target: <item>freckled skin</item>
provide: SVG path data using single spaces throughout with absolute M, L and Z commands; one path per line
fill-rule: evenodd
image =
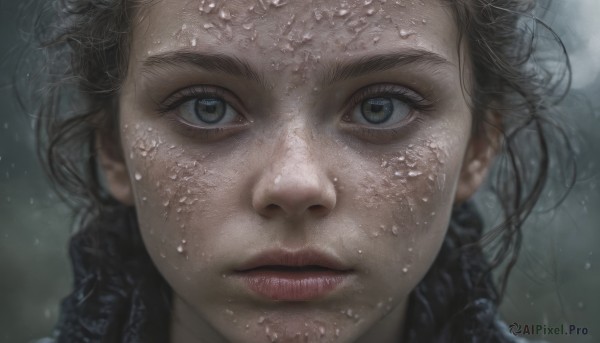
M 122 139 L 143 238 L 153 260 L 174 291 L 173 342 L 327 342 L 393 342 L 401 335 L 407 297 L 432 264 L 445 235 L 470 132 L 472 120 L 461 90 L 455 21 L 439 2 L 381 1 L 213 1 L 163 0 L 141 10 L 133 34 L 129 71 L 120 98 Z M 351 281 L 322 300 L 304 303 L 273 302 L 254 297 L 231 277 L 232 270 L 257 253 L 273 247 L 292 249 L 315 247 L 338 257 L 356 271 Z M 343 108 L 356 90 L 379 82 L 417 88 L 434 100 L 433 110 L 419 114 L 423 120 L 399 131 L 394 138 L 376 138 L 353 134 L 341 123 Z M 155 105 L 176 91 L 199 84 L 220 86 L 235 95 L 249 118 L 241 130 L 207 139 L 175 123 L 178 117 L 172 113 L 158 114 Z M 395 51 L 405 48 L 424 48 L 445 57 L 451 64 L 441 71 L 425 67 L 373 73 L 331 85 L 319 83 L 323 68 L 333 63 L 379 52 Z M 178 49 L 243 58 L 263 75 L 270 88 L 229 76 L 179 68 L 155 70 L 150 77 L 141 70 L 146 57 Z

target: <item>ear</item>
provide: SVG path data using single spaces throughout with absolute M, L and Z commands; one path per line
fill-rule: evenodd
M 472 134 L 464 158 L 455 196 L 455 205 L 463 202 L 470 198 L 481 185 L 485 179 L 501 144 L 502 130 L 500 113 L 495 112 L 491 112 L 486 115 L 486 119 L 480 124 L 478 129 Z
M 120 202 L 128 206 L 133 206 L 134 202 L 133 192 L 126 164 L 123 155 L 120 151 L 120 146 L 118 139 L 111 139 L 111 135 L 104 133 L 101 130 L 96 133 L 95 140 L 95 145 L 100 166 L 105 178 L 108 189 L 112 196 Z

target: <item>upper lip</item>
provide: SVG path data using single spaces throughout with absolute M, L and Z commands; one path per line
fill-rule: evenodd
M 297 251 L 278 250 L 265 251 L 252 257 L 235 270 L 239 272 L 248 271 L 256 268 L 272 266 L 295 267 L 315 266 L 340 271 L 347 271 L 351 270 L 335 257 L 323 252 L 311 249 L 305 249 Z

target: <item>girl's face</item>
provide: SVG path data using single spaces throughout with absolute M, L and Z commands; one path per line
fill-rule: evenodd
M 430 267 L 445 236 L 457 190 L 477 184 L 480 162 L 463 168 L 470 143 L 471 115 L 462 90 L 457 31 L 450 9 L 438 2 L 368 0 L 320 1 L 237 0 L 233 1 L 160 0 L 136 11 L 128 72 L 120 97 L 120 124 L 127 179 L 113 175 L 118 168 L 107 168 L 109 187 L 119 199 L 136 205 L 142 237 L 153 260 L 174 291 L 173 342 L 189 342 L 390 341 L 400 335 L 408 296 Z

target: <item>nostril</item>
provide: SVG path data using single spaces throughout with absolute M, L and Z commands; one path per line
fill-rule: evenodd
M 279 210 L 279 206 L 278 206 L 274 204 L 269 204 L 265 209 L 269 212 L 273 212 L 277 210 L 278 208 Z
M 327 207 L 322 205 L 313 205 L 309 207 L 308 210 L 314 214 L 318 215 L 316 216 L 321 216 L 327 213 L 328 211 Z
M 325 206 L 319 205 L 313 205 L 308 208 L 308 209 L 313 212 L 316 212 L 321 211 L 324 207 Z

